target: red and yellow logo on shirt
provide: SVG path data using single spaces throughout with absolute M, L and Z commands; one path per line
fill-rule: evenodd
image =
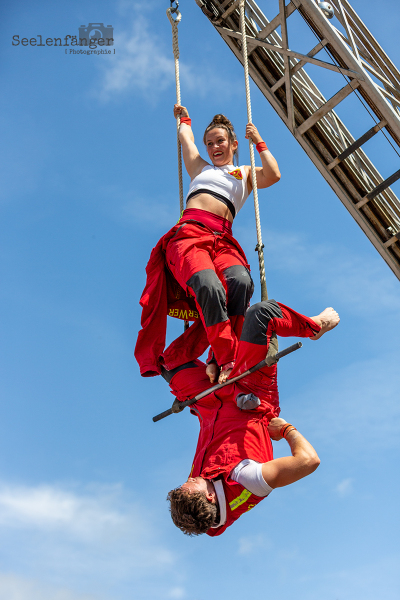
M 238 180 L 242 180 L 243 178 L 240 168 L 238 168 L 233 171 L 228 173 L 228 174 L 233 176 L 234 177 Z

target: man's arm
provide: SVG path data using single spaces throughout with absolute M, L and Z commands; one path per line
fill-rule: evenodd
M 282 487 L 295 482 L 315 471 L 320 464 L 320 460 L 316 452 L 309 442 L 295 429 L 286 434 L 285 438 L 289 445 L 293 456 L 278 458 L 262 464 L 262 474 L 265 481 L 273 488 Z M 272 440 L 276 441 L 282 439 L 281 432 L 282 426 L 287 422 L 279 418 L 273 418 L 267 427 Z

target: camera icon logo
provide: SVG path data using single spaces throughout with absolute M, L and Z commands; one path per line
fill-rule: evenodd
M 114 42 L 113 37 L 113 26 L 109 25 L 105 27 L 103 23 L 89 23 L 87 27 L 83 25 L 79 27 L 79 40 L 85 39 L 88 45 L 91 39 L 96 39 L 96 43 L 101 38 L 107 41 L 106 42 L 105 45 L 113 45 Z

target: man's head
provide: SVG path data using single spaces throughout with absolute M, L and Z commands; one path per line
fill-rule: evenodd
M 215 490 L 212 482 L 201 477 L 189 478 L 185 484 L 169 492 L 167 498 L 170 503 L 170 510 L 172 519 L 175 525 L 187 535 L 199 535 L 205 532 L 219 520 L 219 510 Z

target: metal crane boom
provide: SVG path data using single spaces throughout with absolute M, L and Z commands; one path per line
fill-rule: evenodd
M 393 151 L 399 153 L 400 143 L 400 73 L 376 41 L 347 0 L 330 0 L 339 28 L 328 19 L 314 0 L 292 0 L 285 7 L 285 0 L 279 0 L 279 13 L 269 20 L 253 0 L 246 0 L 246 30 L 249 71 L 251 77 L 361 228 L 395 274 L 400 280 L 400 202 L 390 187 L 400 176 L 400 170 L 383 177 L 361 147 L 382 130 L 390 141 Z M 242 64 L 241 39 L 238 0 L 195 0 L 198 5 Z M 352 94 L 357 94 L 376 124 L 356 139 L 333 109 Z M 290 17 L 296 10 L 316 35 L 316 45 L 306 54 L 289 49 L 287 25 Z M 338 90 L 328 101 L 304 69 L 308 63 L 323 68 L 338 82 Z M 330 56 L 329 62 L 316 57 L 325 48 Z M 267 2 L 272 7 L 276 2 Z M 281 36 L 276 30 L 280 26 Z

